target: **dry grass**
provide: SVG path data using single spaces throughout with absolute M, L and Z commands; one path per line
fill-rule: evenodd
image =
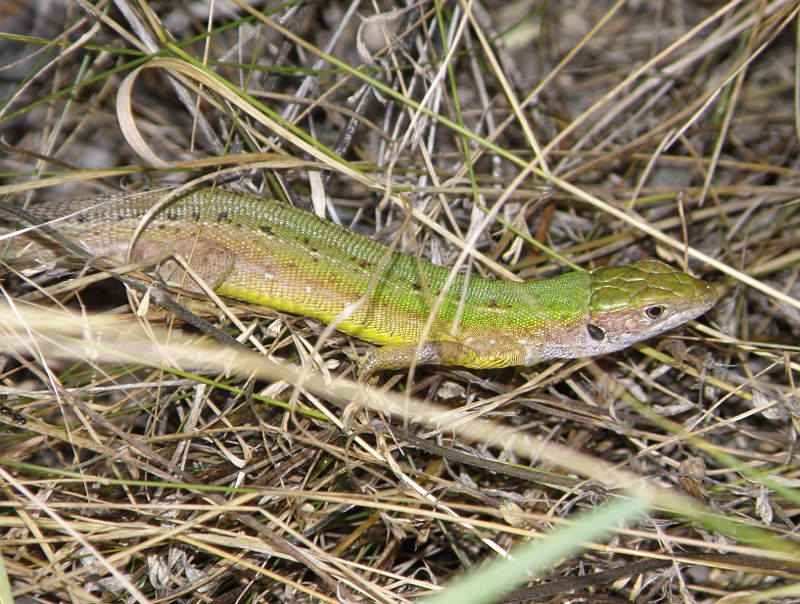
M 655 256 L 717 282 L 725 296 L 713 311 L 682 332 L 608 358 L 481 372 L 436 368 L 384 377 L 379 391 L 354 388 L 352 353 L 365 347 L 306 320 L 230 304 L 242 324 L 219 323 L 255 352 L 231 351 L 153 307 L 148 314 L 112 280 L 4 263 L 0 317 L 0 471 L 1 601 L 40 602 L 411 601 L 537 537 L 573 524 L 586 511 L 629 496 L 647 511 L 569 558 L 552 554 L 547 569 L 508 600 L 620 602 L 800 601 L 796 448 L 800 245 L 797 3 L 788 0 L 642 3 L 453 2 L 400 6 L 336 3 L 281 5 L 260 13 L 238 0 L 177 10 L 174 3 L 118 1 L 113 4 L 11 2 L 0 20 L 3 203 L 84 194 L 113 187 L 177 183 L 205 175 L 243 181 L 263 192 L 314 208 L 358 231 L 377 235 L 445 265 L 464 261 L 472 272 L 527 279 L 555 274 L 573 263 L 585 267 Z

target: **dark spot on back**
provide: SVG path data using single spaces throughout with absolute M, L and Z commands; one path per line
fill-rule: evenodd
M 84 223 L 87 219 L 86 215 L 80 214 L 77 217 L 77 221 L 80 223 Z
M 193 219 L 196 221 L 200 221 L 201 217 L 199 210 L 193 210 L 192 215 Z
M 222 222 L 227 220 L 228 218 L 228 212 L 226 211 L 221 211 L 217 214 L 216 218 L 217 222 Z
M 267 225 L 262 225 L 258 228 L 265 234 L 268 235 L 272 235 L 273 231 L 271 227 Z
M 500 305 L 498 300 L 493 298 L 494 299 L 490 299 L 487 303 L 488 308 L 496 308 Z

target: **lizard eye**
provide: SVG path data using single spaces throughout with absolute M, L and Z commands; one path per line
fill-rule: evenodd
M 655 305 L 646 308 L 645 313 L 648 318 L 655 320 L 660 318 L 663 314 L 665 309 L 664 306 L 659 305 Z

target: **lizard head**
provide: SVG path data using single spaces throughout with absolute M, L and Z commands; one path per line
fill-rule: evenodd
M 683 324 L 701 315 L 713 307 L 718 298 L 718 293 L 712 284 L 692 276 L 661 262 L 653 260 L 642 260 L 628 265 L 603 267 L 590 272 L 589 314 L 585 326 L 585 344 L 590 356 L 618 351 L 637 342 L 645 340 Z

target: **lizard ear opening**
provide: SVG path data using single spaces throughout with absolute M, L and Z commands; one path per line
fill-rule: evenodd
M 586 327 L 589 335 L 593 340 L 598 341 L 603 341 L 605 338 L 605 334 L 604 330 L 600 327 L 592 323 L 588 323 Z

